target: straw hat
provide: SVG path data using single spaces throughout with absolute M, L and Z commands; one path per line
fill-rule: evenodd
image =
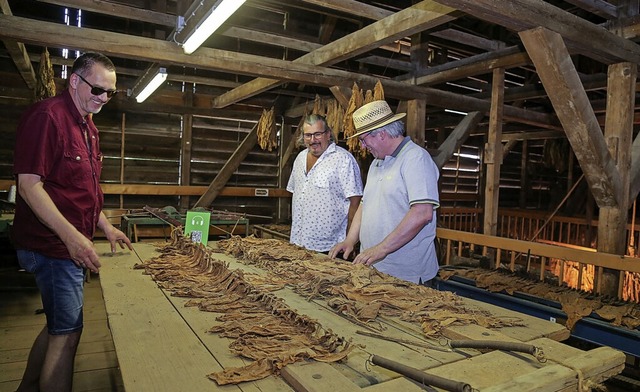
M 356 130 L 355 134 L 349 137 L 349 139 L 371 131 L 375 130 L 404 117 L 407 113 L 402 113 L 394 114 L 386 101 L 382 100 L 374 101 L 362 106 L 353 113 L 353 122 Z

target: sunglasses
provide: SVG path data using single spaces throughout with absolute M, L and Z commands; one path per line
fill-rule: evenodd
M 106 90 L 100 87 L 95 86 L 90 83 L 80 75 L 76 73 L 77 76 L 84 82 L 91 87 L 91 91 L 90 89 L 91 94 L 95 96 L 99 96 L 105 93 L 107 94 L 107 98 L 111 98 L 119 91 L 117 90 Z

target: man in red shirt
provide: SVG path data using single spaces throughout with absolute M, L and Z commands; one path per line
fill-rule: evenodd
M 92 242 L 96 227 L 103 230 L 115 253 L 117 242 L 123 249 L 125 244 L 132 250 L 130 240 L 110 223 L 102 211 L 103 195 L 99 184 L 102 156 L 99 147 L 99 135 L 92 119 L 116 92 L 116 71 L 110 59 L 100 53 L 86 53 L 75 60 L 68 82 L 68 88 L 59 95 L 39 102 L 30 107 L 22 117 L 17 131 L 14 164 L 18 192 L 12 235 L 20 265 L 26 270 L 33 273 L 41 293 L 47 323 L 33 344 L 23 378 L 17 391 L 71 391 L 74 360 L 83 325 L 83 279 L 85 268 L 98 273 L 100 261 Z

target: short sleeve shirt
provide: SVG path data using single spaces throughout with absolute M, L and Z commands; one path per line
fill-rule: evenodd
M 103 204 L 103 195 L 99 182 L 102 165 L 98 131 L 89 115 L 84 119 L 73 102 L 69 92 L 66 90 L 58 96 L 41 101 L 31 106 L 22 117 L 17 130 L 14 157 L 14 174 L 35 174 L 40 176 L 45 190 L 64 217 L 83 234 L 89 239 L 93 238 Z M 68 250 L 59 237 L 39 220 L 19 194 L 16 199 L 16 208 L 12 232 L 12 237 L 16 248 L 35 251 L 54 258 L 70 258 Z
M 362 182 L 359 167 L 354 157 L 343 148 L 332 142 L 307 174 L 306 170 L 307 148 L 299 153 L 294 162 L 293 169 L 286 189 L 293 193 L 292 200 L 292 224 L 290 242 L 314 251 L 325 252 L 330 250 L 333 245 L 344 240 L 347 228 L 350 197 L 362 195 Z
M 430 280 L 437 274 L 438 264 L 434 241 L 436 232 L 436 209 L 439 205 L 438 183 L 439 173 L 436 165 L 427 151 L 405 137 L 394 153 L 382 159 L 375 159 L 370 167 L 362 201 L 362 215 L 360 233 L 362 250 L 375 246 L 397 227 L 409 210 L 410 206 L 417 203 L 428 203 L 433 205 L 434 209 L 433 219 L 409 242 L 374 265 L 380 271 L 399 278 L 416 283 Z

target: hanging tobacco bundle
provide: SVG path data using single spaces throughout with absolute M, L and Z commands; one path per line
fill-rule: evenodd
M 56 88 L 53 69 L 48 50 L 45 46 L 41 54 L 38 72 L 36 79 L 35 100 L 37 101 L 52 97 L 56 95 Z
M 312 113 L 318 115 L 325 116 L 326 112 L 325 105 L 323 100 L 317 93 L 314 100 L 314 105 Z
M 373 100 L 383 100 L 385 99 L 383 86 L 380 80 L 378 80 L 375 85 L 373 95 Z
M 258 137 L 258 143 L 261 149 L 271 151 L 277 147 L 276 132 L 276 125 L 274 107 L 273 107 L 268 111 L 264 108 L 258 123 L 257 135 Z
M 363 105 L 364 99 L 363 92 L 354 81 L 352 89 L 352 93 L 346 109 L 343 120 L 344 128 L 344 136 L 347 141 L 347 148 L 355 155 L 359 155 L 362 157 L 366 157 L 366 150 L 362 149 L 359 140 L 356 138 L 347 139 L 349 137 L 356 134 L 355 127 L 353 123 L 353 112 Z
M 339 139 L 339 135 L 340 129 L 343 125 L 344 111 L 337 101 L 336 99 L 331 99 L 326 102 L 326 117 L 327 123 L 332 130 L 333 136 L 336 141 Z
M 379 79 L 378 79 L 374 87 L 374 90 L 367 90 L 365 94 L 364 103 L 362 104 L 366 104 L 369 103 L 373 101 L 382 100 L 384 100 L 384 92 L 383 87 Z

